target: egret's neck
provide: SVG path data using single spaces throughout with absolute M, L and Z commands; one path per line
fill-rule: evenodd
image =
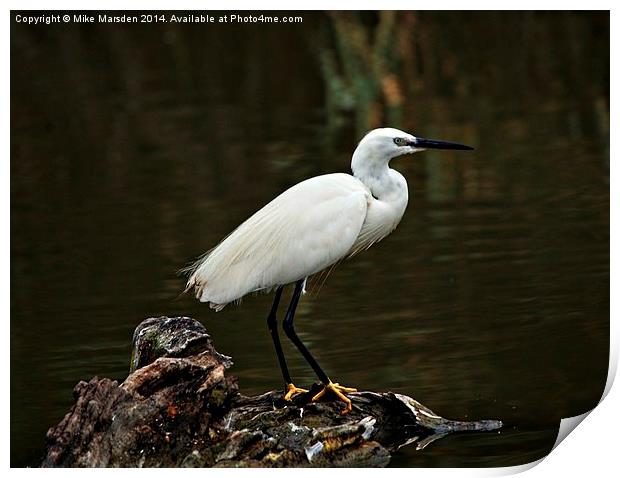
M 353 154 L 351 166 L 353 175 L 364 183 L 370 190 L 373 196 L 379 200 L 386 202 L 391 203 L 404 210 L 408 200 L 408 192 L 407 183 L 404 177 L 399 173 L 389 167 L 389 159 L 379 159 L 374 155 L 372 151 L 360 151 L 359 147 Z

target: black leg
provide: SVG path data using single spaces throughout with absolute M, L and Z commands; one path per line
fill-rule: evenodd
M 276 315 L 283 289 L 283 286 L 279 286 L 276 290 L 274 300 L 269 314 L 267 320 L 268 327 L 271 334 L 278 360 L 282 373 L 284 379 L 287 386 L 292 383 L 279 337 Z
M 305 359 L 310 365 L 320 380 L 325 384 L 330 383 L 330 380 L 306 347 L 299 338 L 295 332 L 293 323 L 295 313 L 303 287 L 304 281 L 303 279 L 296 282 L 294 291 L 283 324 L 284 331 L 288 337 L 298 349 Z

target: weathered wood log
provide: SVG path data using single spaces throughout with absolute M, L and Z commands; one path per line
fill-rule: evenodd
M 353 411 L 345 416 L 340 414 L 343 404 L 326 395 L 321 402 L 314 403 L 309 400 L 319 389 L 317 383 L 308 393 L 296 396 L 292 402 L 284 402 L 281 392 L 272 391 L 259 396 L 248 397 L 239 393 L 236 378 L 224 374 L 233 361 L 215 350 L 205 329 L 198 321 L 185 317 L 147 319 L 135 330 L 130 374 L 122 384 L 105 378 L 78 383 L 74 391 L 75 405 L 59 424 L 47 431 L 48 447 L 42 466 L 100 467 L 111 466 L 134 467 L 216 467 L 369 466 L 386 466 L 390 459 L 390 453 L 405 445 L 414 444 L 419 449 L 450 433 L 468 431 L 486 431 L 501 428 L 501 422 L 494 420 L 467 422 L 447 420 L 439 416 L 410 397 L 392 393 L 363 392 L 348 394 L 353 404 Z

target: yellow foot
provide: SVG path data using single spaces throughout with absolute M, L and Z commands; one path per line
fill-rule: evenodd
M 308 390 L 296 387 L 294 384 L 290 383 L 288 384 L 287 385 L 287 391 L 284 397 L 284 400 L 289 401 L 291 401 L 294 395 L 301 393 L 305 393 L 309 391 Z
M 334 383 L 330 381 L 323 389 L 312 398 L 313 402 L 317 401 L 325 395 L 327 391 L 331 391 L 342 401 L 346 404 L 345 409 L 340 413 L 344 415 L 348 413 L 352 410 L 352 404 L 350 399 L 343 394 L 347 393 L 356 392 L 358 389 L 342 386 L 338 383 Z

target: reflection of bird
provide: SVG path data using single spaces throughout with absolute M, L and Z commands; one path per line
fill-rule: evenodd
M 293 395 L 306 391 L 295 386 L 289 374 L 278 333 L 276 314 L 284 285 L 295 283 L 293 295 L 283 323 L 284 331 L 319 377 L 325 388 L 311 399 L 318 400 L 329 390 L 346 403 L 345 413 L 351 410 L 351 401 L 343 394 L 355 390 L 332 382 L 296 334 L 293 323 L 296 308 L 308 277 L 342 260 L 361 252 L 390 234 L 400 222 L 408 201 L 407 182 L 401 174 L 389 167 L 390 159 L 428 149 L 470 150 L 474 148 L 460 144 L 419 138 L 394 128 L 381 128 L 369 132 L 360 142 L 353 155 L 351 166 L 353 174 L 337 173 L 314 177 L 294 185 L 258 211 L 188 269 L 190 275 L 186 289 L 193 288 L 198 299 L 219 311 L 228 303 L 239 299 L 250 292 L 275 289 L 275 298 L 267 320 L 286 386 L 285 400 L 290 400 Z

